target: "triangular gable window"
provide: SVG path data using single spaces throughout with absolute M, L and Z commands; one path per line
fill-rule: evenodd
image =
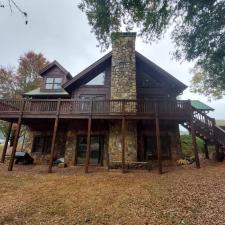
M 105 72 L 103 72 L 99 74 L 98 75 L 87 83 L 84 85 L 104 85 L 105 81 Z

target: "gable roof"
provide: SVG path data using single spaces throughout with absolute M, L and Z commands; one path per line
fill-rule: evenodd
M 78 82 L 85 77 L 89 77 L 87 76 L 91 74 L 92 70 L 93 71 L 97 68 L 98 68 L 110 61 L 111 63 L 112 52 L 110 52 L 104 56 L 85 69 L 79 73 L 74 77 L 70 80 L 66 82 L 63 86 L 63 87 L 66 91 L 70 92 L 76 84 L 76 83 L 80 83 Z M 187 86 L 170 74 L 148 59 L 144 56 L 138 52 L 136 50 L 136 61 L 139 60 L 146 64 L 148 66 L 155 71 L 167 79 L 172 82 L 178 87 L 179 91 L 182 91 L 187 88 Z
M 146 57 L 141 54 L 140 53 L 136 51 L 136 60 L 140 60 L 145 63 L 155 71 L 164 77 L 168 79 L 172 82 L 179 87 L 179 89 L 183 91 L 183 90 L 187 88 L 187 86 L 183 83 L 177 79 L 169 73 L 160 67 L 156 64 L 154 63 Z
M 57 61 L 55 59 L 54 61 L 50 63 L 45 67 L 39 71 L 40 76 L 42 76 L 48 72 L 46 71 L 48 71 L 55 66 L 59 68 L 61 70 L 62 70 L 63 73 L 70 79 L 72 78 L 71 74 Z
M 109 60 L 111 60 L 112 54 L 110 51 L 109 53 L 104 56 L 95 62 L 85 69 L 79 73 L 74 77 L 71 80 L 67 81 L 64 85 L 63 83 L 63 88 L 68 91 L 71 89 L 71 86 L 76 85 L 74 84 L 82 78 L 89 74 L 92 70 L 98 68 L 96 67 L 100 67 L 104 64 Z

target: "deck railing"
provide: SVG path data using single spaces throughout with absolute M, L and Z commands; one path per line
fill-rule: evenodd
M 225 147 L 225 131 L 221 128 L 218 126 L 216 126 L 214 127 L 215 137 L 218 143 L 224 147 Z
M 99 100 L 92 101 L 88 100 L 77 100 L 73 99 L 59 100 L 52 100 L 44 99 L 46 100 L 34 99 L 22 99 L 18 100 L 8 99 L 0 99 L 0 115 L 9 114 L 16 114 L 22 110 L 23 114 L 46 115 L 55 115 L 57 112 L 57 107 L 58 103 L 60 104 L 59 111 L 59 115 L 69 115 L 86 114 L 109 115 L 148 115 L 157 113 L 160 114 L 172 116 L 181 115 L 190 115 L 190 101 L 183 101 L 179 100 L 175 101 L 147 100 Z

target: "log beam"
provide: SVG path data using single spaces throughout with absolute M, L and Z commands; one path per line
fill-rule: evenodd
M 1 163 L 4 163 L 7 150 L 8 146 L 8 144 L 10 137 L 12 127 L 13 123 L 11 122 L 10 122 L 7 132 L 4 146 L 1 159 Z
M 209 154 L 208 147 L 208 143 L 206 139 L 204 143 L 205 157 L 207 159 L 209 159 Z
M 59 118 L 57 117 L 56 116 L 55 120 L 53 132 L 51 147 L 51 153 L 49 166 L 48 171 L 48 173 L 52 173 L 52 169 L 53 165 L 55 149 L 56 136 L 58 128 L 58 126 Z
M 22 121 L 22 117 L 20 116 L 18 120 L 17 125 L 15 137 L 13 142 L 13 146 L 11 154 L 10 163 L 9 161 L 8 171 L 12 171 L 14 163 L 15 155 L 17 147 L 19 137 L 21 126 Z
M 155 119 L 156 129 L 156 137 L 157 149 L 158 165 L 158 170 L 159 174 L 162 174 L 162 160 L 161 145 L 160 135 L 159 120 L 157 115 Z
M 122 172 L 125 173 L 125 117 L 123 117 L 122 120 L 122 133 L 121 131 L 122 135 L 122 142 L 121 140 L 122 144 Z
M 191 128 L 192 142 L 195 158 L 196 168 L 200 169 L 198 168 L 200 168 L 200 164 L 198 152 L 196 139 L 195 126 L 193 122 L 193 120 L 191 120 Z
M 216 143 L 215 146 L 216 157 L 216 161 L 219 161 L 219 159 L 220 147 L 218 143 Z
M 155 124 L 156 128 L 155 126 L 156 130 L 156 142 L 158 163 L 158 170 L 159 174 L 162 174 L 162 156 L 161 147 L 160 132 L 159 120 L 158 111 L 158 105 L 159 104 L 155 103 Z
M 61 99 L 58 99 L 57 106 L 56 116 L 54 124 L 53 134 L 52 136 L 51 151 L 50 161 L 48 171 L 48 173 L 52 173 L 53 162 L 55 153 L 55 145 L 57 132 L 58 128 L 59 118 L 60 109 Z
M 87 139 L 87 143 L 86 156 L 85 169 L 85 173 L 88 173 L 88 169 L 90 161 L 91 147 L 91 126 L 92 120 L 90 116 L 88 119 L 88 126 Z

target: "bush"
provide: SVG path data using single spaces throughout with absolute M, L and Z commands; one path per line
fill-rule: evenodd
M 177 160 L 177 165 L 188 165 L 191 163 L 186 159 L 181 159 Z

